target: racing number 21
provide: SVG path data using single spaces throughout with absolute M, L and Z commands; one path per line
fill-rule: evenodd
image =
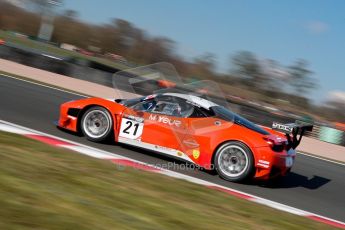
M 133 125 L 133 122 L 129 120 L 125 122 L 127 123 L 125 124 L 129 125 L 123 130 L 123 133 L 130 134 L 130 133 L 129 129 L 133 126 L 132 125 L 135 127 L 133 134 L 135 136 L 137 132 L 139 125 L 139 123 L 136 123 Z
M 121 124 L 119 136 L 131 139 L 137 139 L 142 135 L 144 123 L 129 119 L 125 118 L 123 118 L 121 122 Z

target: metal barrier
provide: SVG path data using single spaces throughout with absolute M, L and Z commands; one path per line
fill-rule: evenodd
M 343 141 L 344 132 L 333 128 L 329 127 L 322 126 L 320 129 L 319 136 L 319 140 L 335 144 L 340 145 L 344 142 Z
M 334 144 L 339 145 L 345 146 L 345 132 L 341 130 L 336 129 L 332 127 L 321 125 L 314 125 L 313 131 L 311 132 L 307 132 L 306 135 L 307 136 L 326 142 Z

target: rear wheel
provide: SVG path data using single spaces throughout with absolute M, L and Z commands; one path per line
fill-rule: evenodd
M 100 142 L 109 139 L 112 133 L 113 122 L 111 116 L 107 110 L 105 108 L 97 106 L 96 106 L 89 108 L 83 115 L 81 121 L 81 130 L 82 132 L 86 137 L 88 139 L 95 142 Z
M 216 152 L 214 161 L 216 170 L 221 177 L 229 181 L 236 182 L 242 181 L 248 179 L 249 179 L 253 176 L 254 166 L 254 160 L 253 155 L 249 147 L 242 143 L 237 141 L 229 141 L 218 148 L 217 152 Z

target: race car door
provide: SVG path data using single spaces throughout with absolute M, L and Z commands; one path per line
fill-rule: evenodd
M 181 102 L 170 96 L 158 96 L 158 97 L 146 99 L 140 102 L 128 109 L 124 111 L 119 134 L 119 142 L 130 144 L 164 153 L 176 157 L 190 159 L 181 152 L 181 144 L 187 128 L 184 118 L 180 115 L 181 107 L 179 103 Z

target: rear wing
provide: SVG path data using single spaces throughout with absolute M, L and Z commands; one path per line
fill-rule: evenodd
M 313 125 L 312 124 L 300 121 L 296 121 L 295 123 L 284 124 L 276 122 L 273 122 L 272 127 L 272 129 L 281 132 L 285 133 L 288 143 L 288 147 L 294 149 L 300 144 L 302 137 L 305 133 L 305 131 L 312 131 L 313 127 Z

